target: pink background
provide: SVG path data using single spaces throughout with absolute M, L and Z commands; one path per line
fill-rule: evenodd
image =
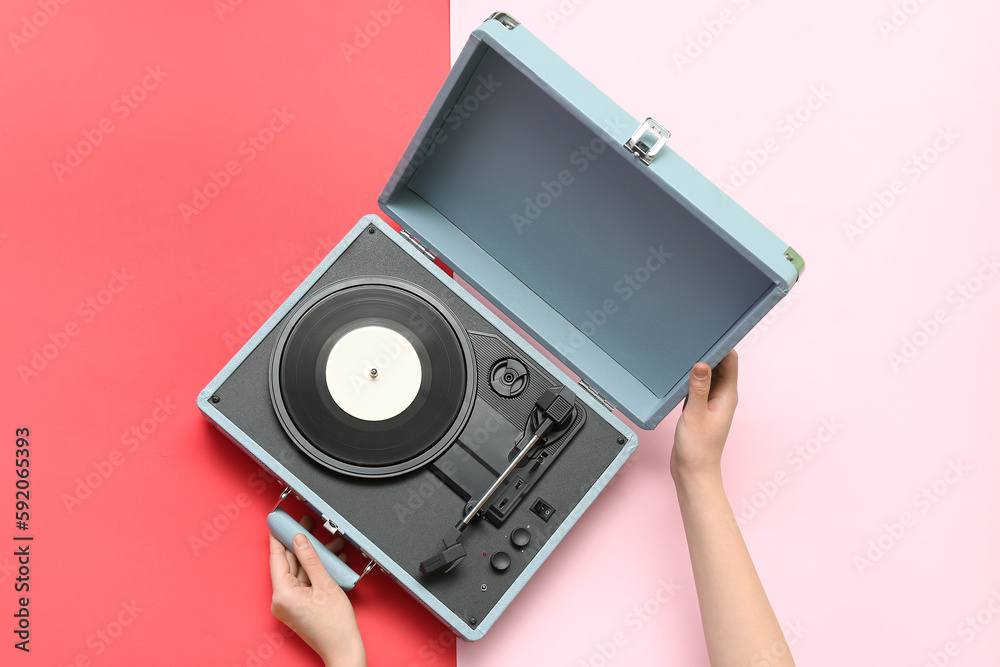
M 1000 12 L 995 2 L 874 2 L 803 3 L 787 0 L 687 3 L 509 0 L 501 6 L 634 116 L 652 116 L 673 132 L 670 146 L 720 186 L 769 139 L 773 153 L 732 196 L 804 257 L 808 268 L 789 298 L 741 344 L 741 403 L 723 462 L 727 491 L 738 513 L 745 502 L 744 537 L 799 665 L 923 665 L 932 658 L 963 666 L 996 665 L 1000 646 L 1000 612 L 1000 455 L 997 436 L 1000 305 L 998 194 L 1000 135 L 1000 49 L 994 35 Z M 459 665 L 480 667 L 514 665 L 528 646 L 540 653 L 534 664 L 583 665 L 708 664 L 685 540 L 667 465 L 676 413 L 651 433 L 643 431 L 633 462 L 593 506 L 483 641 L 458 647 Z M 490 2 L 454 2 L 451 9 L 453 59 L 477 24 L 497 8 Z M 880 217 L 851 239 L 845 229 L 896 180 L 903 188 Z M 725 11 L 730 22 L 681 68 L 673 58 Z M 809 100 L 813 87 L 827 91 L 792 132 L 776 125 Z M 891 19 L 894 6 L 919 9 L 884 40 L 878 24 Z M 894 368 L 889 356 L 917 337 L 917 354 Z M 889 551 L 869 566 L 855 564 L 879 538 Z M 934 163 L 915 173 L 907 162 L 927 149 Z M 938 311 L 944 322 L 925 339 L 919 326 Z M 935 157 L 934 138 L 949 127 L 954 139 Z M 975 298 L 966 301 L 955 288 L 968 282 Z M 680 587 L 667 603 L 667 590 L 660 581 Z M 608 659 L 616 631 L 625 637 Z M 808 462 L 794 451 L 811 446 Z M 649 605 L 645 619 L 633 610 Z

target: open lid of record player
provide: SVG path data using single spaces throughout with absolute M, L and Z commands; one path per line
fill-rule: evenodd
M 586 387 L 644 428 L 651 429 L 686 395 L 688 371 L 700 359 L 714 365 L 789 291 L 803 267 L 802 258 L 667 146 L 668 133 L 650 119 L 641 124 L 506 14 L 495 14 L 472 34 L 378 200 L 382 209 L 419 243 L 443 261 L 581 377 Z

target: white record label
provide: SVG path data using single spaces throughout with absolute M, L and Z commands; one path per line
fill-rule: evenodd
M 353 417 L 368 421 L 382 421 L 397 416 L 410 406 L 417 395 L 422 379 L 421 362 L 412 344 L 398 332 L 383 326 L 363 326 L 348 332 L 335 343 L 327 359 L 326 368 L 327 389 L 338 406 Z

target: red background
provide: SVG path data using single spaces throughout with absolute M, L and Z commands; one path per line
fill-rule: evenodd
M 0 370 L 0 544 L 13 545 L 13 534 L 31 535 L 30 655 L 13 649 L 14 546 L 0 548 L 0 662 L 17 664 L 172 665 L 320 664 L 303 642 L 278 633 L 282 626 L 271 617 L 265 517 L 282 489 L 199 415 L 195 397 L 271 310 L 363 214 L 377 212 L 376 197 L 448 70 L 447 2 L 241 2 L 224 12 L 220 1 L 67 3 L 16 0 L 0 8 L 4 42 L 0 47 L 0 272 L 3 324 Z M 445 627 L 381 574 L 373 571 L 352 596 L 372 665 L 454 664 L 454 640 Z M 26 533 L 14 529 L 15 427 L 31 427 L 30 526 Z M 251 158 L 244 141 L 268 127 L 276 110 L 290 117 L 259 137 L 268 143 Z M 367 28 L 374 35 L 349 54 L 342 49 Z M 204 207 L 185 221 L 181 205 Z M 365 564 L 355 551 L 350 564 L 358 570 Z M 235 175 L 219 176 L 233 160 Z

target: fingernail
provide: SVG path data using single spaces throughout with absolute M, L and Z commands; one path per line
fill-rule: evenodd
M 694 372 L 694 376 L 698 379 L 704 379 L 708 377 L 708 373 L 703 366 L 700 366 L 695 368 Z
M 302 534 L 297 534 L 294 539 L 294 543 L 297 547 L 301 548 L 305 548 L 308 543 L 307 538 Z

